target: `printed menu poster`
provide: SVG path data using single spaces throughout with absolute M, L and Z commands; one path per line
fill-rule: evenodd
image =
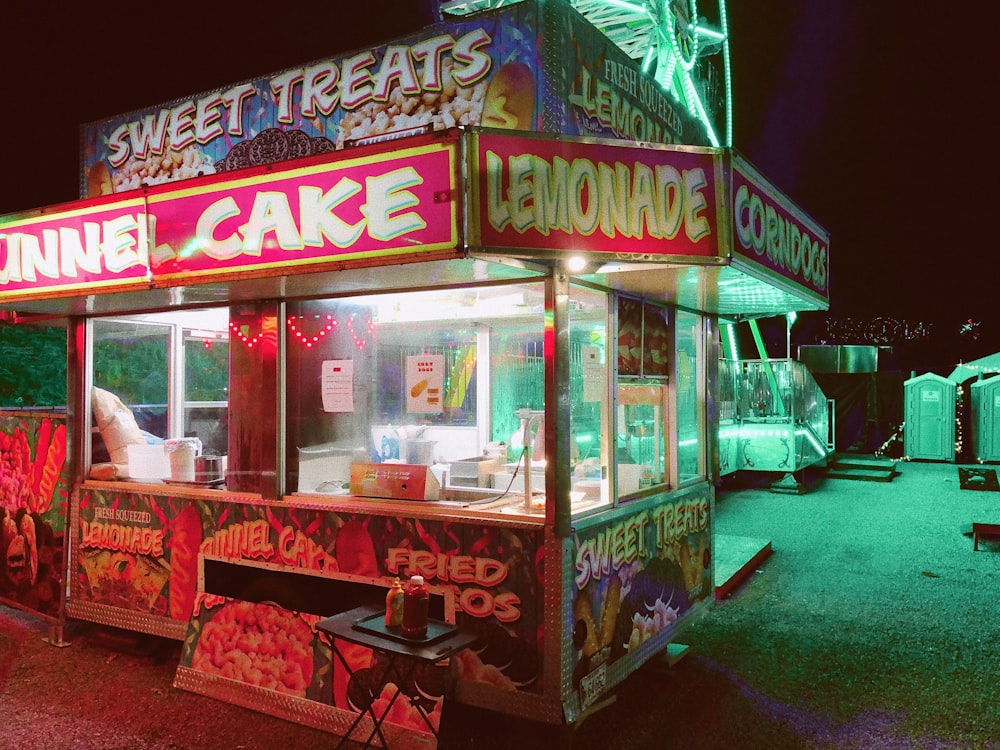
M 443 412 L 442 396 L 444 361 L 443 355 L 416 355 L 407 357 L 406 364 L 406 412 L 411 413 L 439 413 Z
M 347 359 L 345 360 L 326 360 L 322 362 L 321 379 L 322 402 L 324 411 L 330 413 L 349 413 L 354 411 L 353 396 L 353 360 Z

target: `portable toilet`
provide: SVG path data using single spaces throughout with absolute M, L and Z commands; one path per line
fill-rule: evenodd
M 1000 376 L 975 381 L 970 387 L 971 394 L 972 414 L 971 424 L 974 456 L 979 462 L 1000 462 Z
M 907 380 L 904 384 L 904 452 L 909 459 L 955 461 L 957 383 L 933 373 L 927 373 Z

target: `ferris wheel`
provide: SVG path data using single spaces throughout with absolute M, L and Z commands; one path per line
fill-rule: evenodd
M 733 130 L 731 96 L 729 39 L 726 0 L 567 0 L 571 5 L 621 49 L 705 127 L 710 144 L 717 147 L 731 147 Z M 519 0 L 445 0 L 439 4 L 441 11 L 450 15 L 462 15 L 512 4 Z

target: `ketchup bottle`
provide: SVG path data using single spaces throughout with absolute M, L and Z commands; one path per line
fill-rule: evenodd
M 403 600 L 403 616 L 401 629 L 404 636 L 413 639 L 422 639 L 426 637 L 428 622 L 429 592 L 422 575 L 412 575 L 405 589 Z

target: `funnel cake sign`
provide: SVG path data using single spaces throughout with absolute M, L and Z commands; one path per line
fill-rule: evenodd
M 98 287 L 118 287 L 131 284 L 145 284 L 148 280 L 148 244 L 145 202 L 141 197 L 136 199 L 98 202 L 65 212 L 38 213 L 27 218 L 20 216 L 0 218 L 0 298 L 41 293 L 51 294 Z
M 458 244 L 455 140 L 441 139 L 395 150 L 361 154 L 284 171 L 268 171 L 236 179 L 208 178 L 183 189 L 162 186 L 130 200 L 99 199 L 64 212 L 51 211 L 25 217 L 0 218 L 0 299 L 51 296 L 81 290 L 117 290 L 125 286 L 173 285 L 226 274 L 281 268 L 282 273 L 327 262 L 455 249 Z
M 449 249 L 457 246 L 457 225 L 454 145 L 446 142 L 397 149 L 289 170 L 200 185 L 150 195 L 149 204 L 156 225 L 151 227 L 150 258 L 155 281 L 276 268 L 287 269 L 333 261 Z

